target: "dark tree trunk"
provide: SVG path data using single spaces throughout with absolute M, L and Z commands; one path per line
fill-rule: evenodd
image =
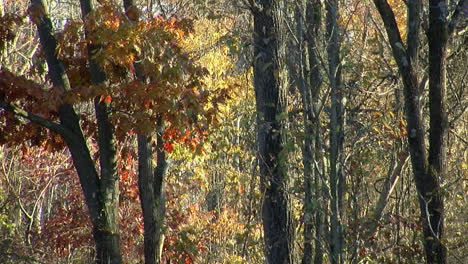
M 138 170 L 140 199 L 143 214 L 144 228 L 144 248 L 145 264 L 159 264 L 161 260 L 162 252 L 164 241 L 165 200 L 164 189 L 164 180 L 168 165 L 166 158 L 166 154 L 163 147 L 163 140 L 162 136 L 163 130 L 163 121 L 159 117 L 157 126 L 156 145 L 156 152 L 157 164 L 155 169 L 153 165 L 153 159 L 154 149 L 152 141 L 152 136 L 139 135 L 137 138 L 138 144 L 138 162 L 139 166 Z M 146 78 L 142 72 L 140 64 L 135 63 L 136 75 L 141 82 L 145 82 Z M 126 11 L 132 8 L 136 8 L 133 0 L 123 0 L 123 6 Z M 139 19 L 134 17 L 128 17 L 134 21 Z
M 301 93 L 303 107 L 304 129 L 305 134 L 303 152 L 304 176 L 304 249 L 302 260 L 302 264 L 323 263 L 323 257 L 322 246 L 320 243 L 322 235 L 322 210 L 321 206 L 317 206 L 321 197 L 321 181 L 317 166 L 319 160 L 320 138 L 319 107 L 320 101 L 319 97 L 321 84 L 321 76 L 319 70 L 319 61 L 317 57 L 317 42 L 318 32 L 321 22 L 321 5 L 319 1 L 311 0 L 306 0 L 296 6 L 297 40 L 297 49 L 299 53 L 299 60 L 296 64 L 300 65 L 296 71 L 298 87 Z M 314 219 L 315 221 L 315 237 L 314 234 Z M 315 243 L 315 252 L 313 252 L 313 247 Z
M 95 98 L 94 102 L 98 129 L 98 135 L 99 159 L 101 171 L 101 178 L 99 191 L 101 207 L 99 213 L 98 222 L 93 227 L 94 238 L 96 242 L 97 263 L 113 263 L 118 264 L 122 262 L 120 251 L 120 239 L 118 214 L 119 200 L 119 178 L 117 172 L 116 142 L 113 125 L 109 121 L 109 106 L 104 103 L 100 98 Z M 100 47 L 92 45 L 88 45 L 89 68 L 90 70 L 91 82 L 95 85 L 103 84 L 106 80 L 106 75 L 103 70 L 92 57 Z M 92 0 L 80 0 L 82 16 L 84 22 L 88 15 L 94 8 Z
M 254 85 L 256 97 L 258 133 L 257 132 L 258 155 L 261 178 L 261 187 L 264 197 L 262 211 L 265 245 L 265 252 L 267 263 L 272 264 L 285 264 L 292 263 L 293 243 L 293 234 L 291 224 L 291 219 L 287 189 L 286 168 L 285 164 L 286 155 L 283 150 L 283 138 L 282 131 L 285 120 L 286 94 L 284 83 L 286 76 L 283 64 L 285 46 L 282 40 L 282 12 L 285 8 L 281 6 L 282 1 L 276 0 L 257 0 L 253 8 L 254 22 Z
M 91 218 L 96 248 L 97 263 L 121 263 L 117 218 L 118 200 L 118 180 L 115 168 L 115 149 L 113 139 L 113 133 L 106 117 L 97 113 L 98 119 L 100 139 L 107 139 L 99 142 L 101 167 L 102 174 L 100 179 L 79 123 L 79 118 L 71 105 L 64 104 L 59 107 L 59 118 L 63 129 L 61 133 L 71 153 L 74 164 L 77 171 Z M 57 43 L 53 33 L 52 24 L 45 12 L 46 8 L 42 0 L 32 0 L 31 4 L 41 16 L 37 18 L 37 24 L 40 40 L 46 55 L 46 59 L 53 85 L 65 92 L 71 89 L 63 64 L 57 59 L 56 52 Z
M 144 251 L 146 264 L 156 264 L 160 263 L 161 256 L 164 239 L 165 200 L 164 193 L 164 177 L 166 172 L 167 166 L 161 133 L 162 133 L 162 120 L 158 125 L 158 131 L 156 147 L 157 163 L 156 169 L 153 165 L 153 147 L 151 141 L 151 137 L 145 136 L 138 136 L 139 185 L 141 208 L 142 206 L 144 225 Z
M 373 0 L 384 22 L 395 59 L 404 83 L 405 101 L 405 107 L 408 137 L 412 166 L 419 200 L 424 236 L 423 240 L 426 256 L 426 263 L 446 263 L 446 249 L 442 243 L 444 222 L 444 207 L 442 194 L 440 188 L 440 179 L 444 176 L 445 170 L 444 166 L 445 158 L 447 119 L 445 109 L 445 70 L 446 48 L 448 37 L 452 34 L 459 15 L 459 9 L 455 11 L 451 22 L 447 22 L 447 2 L 442 0 L 430 0 L 429 27 L 428 35 L 429 47 L 429 92 L 430 106 L 429 155 L 426 153 L 424 131 L 420 108 L 421 95 L 418 86 L 417 78 L 413 63 L 417 55 L 414 51 L 417 44 L 408 37 L 408 50 L 405 49 L 392 11 L 386 0 Z M 421 16 L 417 12 L 422 9 L 416 5 L 421 5 L 421 1 L 409 6 L 409 30 L 412 26 L 419 26 L 419 21 L 413 21 Z M 464 2 L 460 1 L 457 8 Z
M 331 0 L 326 3 L 327 14 L 326 19 L 327 37 L 328 73 L 330 82 L 331 94 L 330 138 L 330 185 L 331 199 L 330 204 L 331 210 L 330 241 L 331 263 L 336 264 L 340 264 L 344 262 L 343 254 L 344 242 L 344 237 L 342 224 L 343 202 L 344 176 L 344 141 L 345 111 L 341 72 L 340 51 L 340 39 L 338 21 L 338 0 Z
M 444 204 L 439 182 L 445 175 L 446 146 L 447 124 L 448 126 L 445 103 L 446 70 L 445 66 L 446 54 L 446 48 L 448 36 L 448 16 L 447 12 L 448 8 L 446 0 L 431 0 L 429 3 L 429 29 L 428 33 L 429 55 L 429 103 L 430 117 L 429 140 L 429 158 L 428 179 L 420 184 L 420 192 L 425 194 L 424 207 L 426 215 L 423 212 L 424 221 L 423 228 L 425 249 L 426 253 L 427 263 L 436 263 L 441 264 L 446 263 L 446 249 L 441 242 L 444 230 Z

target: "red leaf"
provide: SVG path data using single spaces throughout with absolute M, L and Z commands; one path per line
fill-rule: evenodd
M 163 146 L 165 151 L 170 152 L 174 151 L 173 150 L 173 146 L 172 144 L 168 142 L 164 142 Z

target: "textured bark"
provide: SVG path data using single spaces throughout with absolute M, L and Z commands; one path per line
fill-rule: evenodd
M 261 179 L 261 187 L 264 197 L 262 208 L 262 215 L 264 234 L 266 259 L 268 264 L 283 264 L 292 263 L 293 243 L 293 233 L 291 223 L 286 169 L 284 165 L 286 156 L 283 150 L 284 139 L 282 134 L 285 118 L 286 97 L 285 80 L 286 76 L 283 65 L 285 53 L 281 23 L 284 9 L 281 5 L 283 1 L 275 0 L 260 0 L 255 2 L 253 10 L 254 22 L 254 84 L 256 99 L 258 129 L 257 133 L 258 155 Z
M 444 231 L 444 204 L 442 195 L 440 191 L 440 180 L 445 177 L 446 145 L 447 127 L 448 125 L 445 102 L 446 78 L 446 69 L 445 65 L 446 55 L 446 49 L 448 37 L 448 16 L 447 12 L 448 8 L 446 0 L 432 0 L 428 2 L 430 6 L 429 13 L 429 29 L 428 33 L 429 55 L 429 107 L 430 117 L 429 140 L 429 151 L 428 160 L 429 164 L 427 180 L 420 183 L 421 193 L 425 193 L 424 206 L 426 211 L 426 215 L 423 214 L 423 226 L 424 240 L 427 262 L 440 264 L 446 263 L 447 255 L 445 246 L 441 242 Z
M 328 72 L 330 82 L 331 94 L 330 138 L 330 183 L 331 199 L 330 204 L 331 210 L 330 241 L 331 263 L 336 264 L 340 264 L 344 262 L 343 255 L 344 239 L 342 223 L 343 203 L 344 175 L 344 139 L 345 113 L 341 71 L 340 54 L 340 40 L 338 22 L 338 0 L 331 0 L 326 3 L 327 16 L 326 17 L 327 38 Z
M 156 198 L 161 196 L 156 196 L 156 190 L 162 190 L 162 184 L 157 185 L 154 177 L 154 171 L 152 163 L 152 154 L 151 138 L 144 136 L 138 136 L 138 149 L 139 171 L 139 182 L 140 200 L 143 213 L 144 227 L 144 243 L 145 263 L 147 264 L 160 263 L 159 245 L 161 240 L 158 234 L 162 232 L 162 223 L 156 219 L 162 215 L 158 211 L 158 204 Z
M 91 218 L 96 248 L 97 263 L 121 263 L 117 221 L 118 190 L 114 179 L 118 179 L 115 170 L 115 152 L 105 143 L 100 142 L 100 151 L 106 153 L 101 158 L 101 179 L 100 179 L 79 123 L 79 118 L 71 105 L 63 104 L 59 109 L 60 125 L 40 118 L 31 114 L 27 115 L 32 121 L 56 131 L 62 135 L 71 153 L 74 165 L 78 173 L 85 199 Z M 70 90 L 70 85 L 63 65 L 56 55 L 57 44 L 53 32 L 51 20 L 45 13 L 47 9 L 42 0 L 31 0 L 31 8 L 35 9 L 40 16 L 36 18 L 40 41 L 45 53 L 51 79 L 54 86 L 65 92 Z M 100 138 L 104 132 L 105 136 L 110 132 L 100 128 Z M 98 123 L 102 120 L 102 116 L 98 118 Z
M 95 98 L 94 103 L 98 129 L 98 135 L 99 159 L 101 171 L 101 178 L 99 191 L 99 195 L 101 204 L 97 223 L 93 228 L 94 237 L 96 241 L 96 254 L 98 263 L 113 263 L 117 264 L 122 263 L 120 248 L 120 240 L 118 210 L 119 204 L 119 178 L 117 172 L 116 152 L 114 128 L 109 119 L 109 106 L 100 100 L 100 98 Z M 95 85 L 102 85 L 106 80 L 106 74 L 93 58 L 92 54 L 101 48 L 93 45 L 88 45 L 88 57 L 91 82 Z M 92 0 L 80 0 L 82 16 L 84 22 L 89 13 L 93 11 L 94 8 Z
M 140 201 L 143 213 L 144 229 L 144 248 L 145 264 L 159 264 L 161 260 L 164 238 L 165 205 L 164 184 L 164 180 L 167 168 L 166 154 L 163 147 L 163 141 L 162 137 L 163 129 L 163 122 L 160 118 L 157 125 L 156 148 L 156 154 L 157 162 L 156 169 L 153 165 L 153 159 L 154 149 L 152 141 L 153 137 L 140 135 L 137 137 L 138 145 L 138 156 L 139 170 L 138 174 L 139 180 L 138 182 L 140 195 Z M 140 81 L 144 82 L 146 79 L 142 72 L 140 64 L 135 63 L 135 74 Z M 124 0 L 123 5 L 125 10 L 129 10 L 132 8 L 136 8 L 133 0 Z M 134 21 L 139 19 L 134 17 L 128 17 Z
M 296 6 L 297 37 L 298 41 L 299 61 L 297 63 L 300 65 L 297 73 L 297 82 L 301 95 L 303 107 L 304 129 L 305 134 L 303 152 L 304 176 L 304 251 L 302 259 L 302 264 L 319 263 L 323 263 L 323 257 L 322 246 L 320 243 L 322 235 L 322 208 L 318 206 L 321 195 L 320 190 L 321 181 L 316 165 L 321 157 L 318 157 L 320 142 L 319 103 L 319 98 L 321 83 L 321 76 L 319 70 L 319 61 L 317 57 L 317 38 L 321 20 L 321 5 L 319 1 L 311 0 L 307 0 Z M 312 251 L 315 240 L 315 252 Z M 315 237 L 314 234 L 314 219 L 315 221 Z
M 426 263 L 446 263 L 446 249 L 442 243 L 444 222 L 444 206 L 439 182 L 445 173 L 444 168 L 446 145 L 445 140 L 447 124 L 445 106 L 445 69 L 446 47 L 449 34 L 453 33 L 458 16 L 460 10 L 456 9 L 450 24 L 447 20 L 447 1 L 430 1 L 429 26 L 428 36 L 429 46 L 429 95 L 430 103 L 429 156 L 426 152 L 424 131 L 419 102 L 421 98 L 415 70 L 412 64 L 418 54 L 414 54 L 414 46 L 418 44 L 413 42 L 407 44 L 408 50 L 404 47 L 391 9 L 386 0 L 373 0 L 383 20 L 392 49 L 393 54 L 396 60 L 404 85 L 408 139 L 412 165 L 420 207 L 423 229 L 423 239 L 426 256 Z M 409 23 L 421 16 L 417 13 L 422 9 L 415 5 L 421 5 L 421 1 L 416 1 L 409 6 Z
M 164 178 L 167 166 L 161 133 L 162 129 L 159 129 L 157 139 L 156 153 L 157 157 L 157 165 L 155 169 L 153 165 L 153 147 L 151 141 L 151 137 L 145 136 L 138 136 L 138 151 L 139 173 L 139 182 L 140 200 L 143 213 L 144 227 L 144 251 L 146 264 L 155 264 L 160 263 L 164 238 L 165 198 L 164 195 Z M 162 124 L 158 126 L 162 128 Z

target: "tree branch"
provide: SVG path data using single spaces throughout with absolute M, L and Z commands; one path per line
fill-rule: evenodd
M 399 67 L 401 72 L 405 72 L 409 71 L 411 67 L 407 57 L 407 51 L 403 44 L 402 38 L 397 25 L 396 21 L 395 16 L 390 6 L 386 0 L 374 0 L 374 3 L 377 9 L 380 14 L 387 32 L 389 40 L 394 56 Z
M 0 108 L 2 108 L 7 111 L 16 115 L 16 116 L 24 118 L 32 122 L 42 126 L 51 130 L 65 137 L 65 136 L 69 134 L 69 131 L 64 127 L 60 124 L 34 114 L 24 110 L 10 103 L 8 103 L 2 100 L 0 100 Z
M 460 0 L 457 5 L 456 8 L 451 17 L 448 26 L 448 38 L 450 38 L 453 34 L 455 30 L 456 25 L 457 25 L 460 14 L 463 9 L 465 4 L 466 4 L 466 0 Z

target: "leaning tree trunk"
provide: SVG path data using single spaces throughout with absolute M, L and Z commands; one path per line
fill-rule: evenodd
M 341 71 L 340 52 L 340 41 L 338 21 L 338 0 L 329 0 L 326 5 L 327 12 L 326 19 L 327 37 L 328 73 L 331 91 L 331 105 L 330 128 L 330 186 L 331 198 L 330 205 L 331 209 L 330 242 L 331 263 L 336 264 L 340 264 L 344 262 L 343 255 L 344 239 L 342 223 L 343 203 L 344 173 L 344 139 L 345 113 L 343 92 Z
M 284 7 L 281 6 L 283 2 L 279 0 L 257 0 L 253 8 L 254 26 L 254 84 L 256 99 L 258 129 L 257 133 L 258 155 L 261 178 L 261 186 L 264 197 L 262 208 L 262 215 L 265 244 L 265 252 L 267 263 L 271 264 L 275 263 L 282 264 L 292 263 L 293 243 L 293 234 L 291 222 L 285 161 L 286 155 L 283 150 L 283 131 L 285 119 L 286 95 L 285 82 L 286 76 L 283 63 L 285 50 L 285 45 L 281 38 L 284 37 L 281 26 Z
M 79 123 L 79 118 L 72 105 L 62 104 L 59 109 L 60 126 L 54 125 L 47 127 L 59 133 L 63 136 L 72 156 L 73 162 L 78 174 L 93 227 L 93 232 L 96 248 L 96 263 L 121 263 L 118 224 L 117 219 L 118 193 L 117 176 L 115 168 L 115 149 L 112 135 L 108 137 L 109 141 L 99 140 L 101 169 L 101 178 L 98 174 Z M 42 0 L 31 0 L 31 10 L 34 15 L 32 19 L 37 25 L 41 44 L 45 52 L 50 75 L 54 86 L 64 92 L 71 90 L 62 61 L 57 59 L 56 51 L 57 43 L 53 34 L 52 23 L 46 12 L 47 8 Z M 111 128 L 102 114 L 97 113 L 99 128 L 99 138 L 113 134 Z
M 408 139 L 412 165 L 420 208 L 423 228 L 423 239 L 426 256 L 426 263 L 435 263 L 442 264 L 446 263 L 446 249 L 442 243 L 444 222 L 444 206 L 439 182 L 445 172 L 444 164 L 445 160 L 446 136 L 448 124 L 445 109 L 445 65 L 447 41 L 453 32 L 465 0 L 460 0 L 449 23 L 447 13 L 448 7 L 445 0 L 430 0 L 429 27 L 428 35 L 429 49 L 429 93 L 430 105 L 429 154 L 426 153 L 424 131 L 419 102 L 422 93 L 418 88 L 417 78 L 413 63 L 416 54 L 412 51 L 418 42 L 408 40 L 406 50 L 404 46 L 392 11 L 386 0 L 373 0 L 383 20 L 394 56 L 403 80 L 405 97 L 405 110 L 406 114 Z M 416 2 L 409 6 L 409 28 L 419 25 L 421 2 Z

